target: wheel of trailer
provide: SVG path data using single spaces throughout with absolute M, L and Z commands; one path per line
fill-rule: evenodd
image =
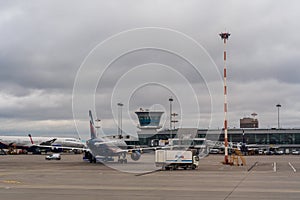
M 124 159 L 124 163 L 126 164 L 127 163 L 127 159 Z

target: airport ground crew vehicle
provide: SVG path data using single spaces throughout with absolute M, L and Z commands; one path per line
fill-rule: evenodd
M 163 170 L 175 170 L 179 168 L 186 169 L 195 169 L 198 167 L 199 163 L 199 159 L 198 155 L 195 154 L 195 151 L 187 150 L 188 151 L 182 150 L 157 150 L 155 153 L 155 163 L 157 167 L 162 167 Z

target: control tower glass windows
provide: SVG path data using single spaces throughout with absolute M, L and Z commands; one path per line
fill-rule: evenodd
M 138 116 L 139 122 L 141 127 L 146 126 L 157 126 L 158 128 L 161 118 L 162 112 L 136 112 L 136 113 Z

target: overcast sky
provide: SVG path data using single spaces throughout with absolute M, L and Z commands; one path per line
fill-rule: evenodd
M 215 65 L 221 77 L 223 69 L 223 44 L 218 34 L 225 30 L 231 33 L 227 46 L 229 127 L 239 127 L 239 118 L 248 117 L 255 112 L 262 128 L 277 127 L 277 111 L 276 104 L 281 103 L 280 116 L 281 127 L 286 128 L 300 127 L 300 41 L 299 36 L 300 2 L 295 0 L 284 1 L 280 0 L 226 1 L 213 0 L 201 1 L 162 0 L 158 1 L 124 0 L 94 1 L 9 1 L 2 0 L 0 7 L 0 133 L 7 135 L 23 134 L 77 136 L 77 127 L 82 138 L 89 136 L 88 108 L 92 109 L 102 121 L 101 125 L 105 131 L 112 132 L 116 130 L 117 102 L 123 101 L 123 128 L 133 132 L 137 122 L 133 112 L 141 107 L 159 109 L 169 113 L 168 97 L 173 96 L 174 100 L 173 110 L 180 114 L 179 121 L 187 121 L 181 126 L 195 126 L 191 121 L 200 117 L 198 128 L 222 128 L 223 108 L 213 103 L 212 99 L 223 101 L 222 89 L 212 91 L 208 85 L 219 86 L 221 79 L 212 72 L 209 76 L 205 75 L 198 76 L 189 62 L 176 54 L 171 54 L 171 48 L 181 47 L 185 45 L 178 40 L 178 45 L 175 37 L 166 42 L 163 35 L 160 40 L 150 32 L 144 37 L 129 40 L 119 37 L 121 32 L 148 27 L 156 27 L 186 35 L 203 47 L 199 60 L 204 62 L 197 67 Z M 74 86 L 79 79 L 87 84 L 81 88 L 89 87 L 93 75 L 97 76 L 99 82 L 92 87 L 95 97 L 94 104 L 79 98 L 72 101 Z M 158 47 L 160 43 L 169 42 L 170 51 L 163 51 L 156 49 L 142 49 L 120 56 L 120 49 L 150 38 Z M 110 54 L 121 57 L 111 63 L 103 75 L 95 69 L 104 69 L 103 65 Z M 81 70 L 87 65 L 93 65 L 92 70 L 84 74 Z M 187 54 L 198 55 L 192 48 L 185 48 Z M 164 114 L 162 123 L 168 128 L 168 116 Z M 115 35 L 120 39 L 117 44 L 108 39 Z M 86 96 L 84 89 L 75 91 L 76 94 Z M 211 64 L 206 63 L 205 54 L 213 60 Z M 136 76 L 138 84 L 131 82 Z M 106 52 L 100 50 L 104 43 Z M 127 101 L 122 99 L 122 95 L 127 95 Z M 72 106 L 78 109 L 74 115 Z M 76 118 L 76 126 L 73 118 L 73 114 Z

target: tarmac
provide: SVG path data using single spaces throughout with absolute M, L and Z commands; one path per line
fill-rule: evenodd
M 245 200 L 262 199 L 300 199 L 300 155 L 262 156 L 246 156 L 247 166 L 236 166 L 222 165 L 223 155 L 211 155 L 201 159 L 199 168 L 195 170 L 185 170 L 163 171 L 158 170 L 153 163 L 154 159 L 154 154 L 142 154 L 142 158 L 139 162 L 132 161 L 128 157 L 128 163 L 124 164 L 110 163 L 108 166 L 100 163 L 95 164 L 82 161 L 82 155 L 62 155 L 62 160 L 58 161 L 54 160 L 49 161 L 45 160 L 45 155 L 10 155 L 0 156 L 0 198 L 4 200 L 14 200 L 18 199 L 27 200 L 54 200 L 62 199 L 66 200 L 99 199 L 126 199 L 135 200 L 139 199 L 164 200 L 202 199 L 225 200 L 241 199 Z

